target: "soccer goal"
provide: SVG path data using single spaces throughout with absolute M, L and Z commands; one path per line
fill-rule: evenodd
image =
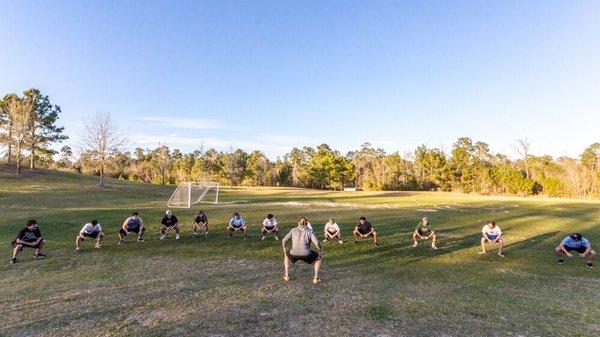
M 219 190 L 220 184 L 217 182 L 181 182 L 176 189 L 168 201 L 167 206 L 171 208 L 191 208 L 192 205 L 203 202 L 208 203 L 218 203 Z

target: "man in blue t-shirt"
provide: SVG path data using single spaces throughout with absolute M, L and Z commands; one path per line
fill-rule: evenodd
M 586 267 L 591 268 L 593 267 L 592 261 L 593 261 L 597 254 L 592 248 L 590 243 L 588 239 L 583 237 L 581 233 L 575 233 L 563 239 L 559 246 L 555 248 L 556 255 L 558 259 L 558 264 L 564 264 L 565 260 L 561 257 L 564 254 L 571 259 L 574 255 L 569 252 L 571 251 L 576 251 L 581 257 L 586 259 Z

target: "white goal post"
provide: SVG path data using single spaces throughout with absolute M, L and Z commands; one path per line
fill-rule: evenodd
M 203 202 L 210 203 L 218 203 L 218 200 L 220 183 L 216 182 L 204 182 L 181 182 L 176 189 L 168 201 L 167 206 L 171 208 L 191 208 L 192 205 Z

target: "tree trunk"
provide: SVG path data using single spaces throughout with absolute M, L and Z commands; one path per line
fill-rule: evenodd
M 17 158 L 16 167 L 16 173 L 19 177 L 21 174 L 21 148 L 19 142 L 17 145 Z
M 30 165 L 30 169 L 33 170 L 35 169 L 35 148 L 36 147 L 32 146 L 31 151 Z
M 11 164 L 12 160 L 12 125 L 13 124 L 9 125 L 8 138 L 8 144 L 7 159 L 7 163 L 10 164 Z
M 100 179 L 99 186 L 100 188 L 104 188 L 105 187 L 104 178 L 104 162 L 101 162 Z

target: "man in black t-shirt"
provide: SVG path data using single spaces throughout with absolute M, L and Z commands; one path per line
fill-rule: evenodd
M 29 219 L 26 224 L 26 228 L 21 230 L 16 238 L 12 243 L 13 250 L 13 254 L 10 261 L 12 263 L 17 263 L 17 256 L 20 251 L 22 251 L 23 247 L 32 248 L 36 248 L 34 258 L 38 259 L 46 257 L 46 255 L 40 252 L 46 241 L 42 238 L 41 233 L 37 225 L 37 221 L 33 219 Z
M 355 228 L 353 233 L 355 238 L 355 242 L 358 243 L 360 238 L 371 237 L 373 238 L 373 243 L 375 246 L 379 246 L 377 238 L 377 233 L 372 225 L 365 217 L 361 217 L 358 222 Z
M 177 217 L 169 210 L 167 210 L 166 213 L 161 222 L 161 227 L 160 231 L 161 235 L 160 240 L 165 240 L 166 238 L 166 232 L 171 230 L 175 230 L 176 234 L 176 240 L 179 240 L 180 236 L 179 235 L 179 225 Z
M 206 215 L 203 210 L 199 210 L 196 214 L 193 221 L 194 225 L 193 236 L 197 238 L 197 232 L 199 228 L 203 228 L 204 230 L 204 238 L 208 237 L 208 229 L 209 231 L 208 224 L 208 220 Z

